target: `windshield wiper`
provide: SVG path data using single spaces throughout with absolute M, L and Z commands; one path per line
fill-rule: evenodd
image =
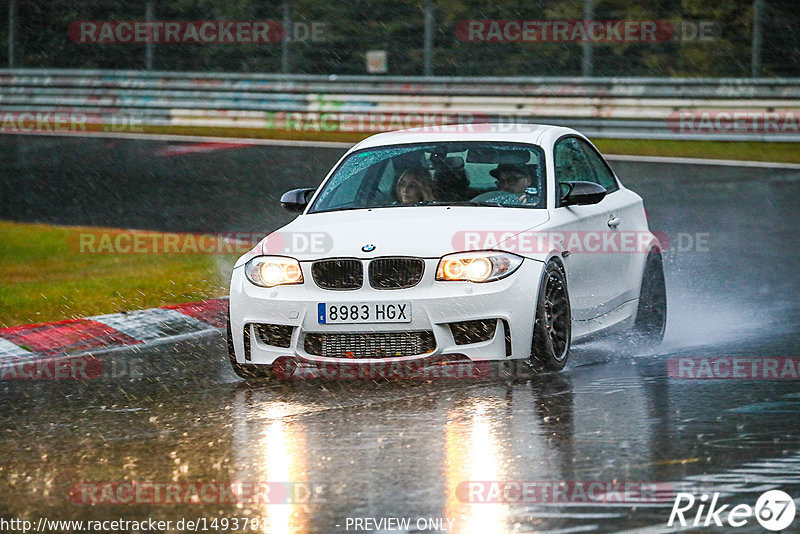
M 445 206 L 468 206 L 491 207 L 519 207 L 521 206 L 507 205 L 494 202 L 480 201 L 482 202 L 466 201 L 440 202 L 428 200 L 424 200 L 419 202 L 410 204 L 369 205 L 356 207 L 352 206 L 313 211 L 310 213 L 322 213 L 339 211 L 363 210 L 404 207 Z
M 313 211 L 309 212 L 309 214 L 322 213 L 326 213 L 338 211 L 348 211 L 355 210 L 372 209 L 372 206 L 360 207 L 354 207 L 345 207 L 331 208 Z

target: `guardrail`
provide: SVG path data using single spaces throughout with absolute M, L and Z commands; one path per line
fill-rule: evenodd
M 32 124 L 18 119 L 19 114 L 60 111 L 86 114 L 89 123 L 103 123 L 105 117 L 116 114 L 136 117 L 139 124 L 155 127 L 258 128 L 289 131 L 376 131 L 422 125 L 428 116 L 436 124 L 449 121 L 543 122 L 574 127 L 590 136 L 627 138 L 800 141 L 800 79 L 576 78 L 550 77 L 503 78 L 480 78 L 336 76 L 129 71 L 0 69 L 0 110 L 13 119 L 9 124 L 0 119 L 0 132 Z

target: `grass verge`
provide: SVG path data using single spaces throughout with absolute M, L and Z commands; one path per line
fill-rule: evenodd
M 45 322 L 190 302 L 226 295 L 229 280 L 225 274 L 236 259 L 236 255 L 180 254 L 102 254 L 82 253 L 73 245 L 76 233 L 83 231 L 95 233 L 103 229 L 34 224 L 0 221 L 0 328 L 26 323 Z
M 782 142 L 719 141 L 684 141 L 662 140 L 608 139 L 592 139 L 593 143 L 605 154 L 684 157 L 747 161 L 758 161 L 792 163 L 800 163 L 800 143 Z

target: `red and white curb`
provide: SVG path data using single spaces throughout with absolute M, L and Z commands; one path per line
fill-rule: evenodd
M 161 343 L 219 331 L 226 326 L 227 297 L 203 301 L 123 313 L 117 313 L 50 323 L 29 324 L 0 329 L 0 360 L 8 358 L 21 359 L 32 357 L 70 355 L 103 352 L 119 348 Z

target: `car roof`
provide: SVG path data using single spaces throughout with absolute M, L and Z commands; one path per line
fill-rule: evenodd
M 550 132 L 558 135 L 579 133 L 569 128 L 550 125 L 519 123 L 476 123 L 468 124 L 438 125 L 381 133 L 368 137 L 353 147 L 350 151 L 383 146 L 401 144 L 460 141 L 484 141 L 530 143 L 536 144 L 545 132 Z

